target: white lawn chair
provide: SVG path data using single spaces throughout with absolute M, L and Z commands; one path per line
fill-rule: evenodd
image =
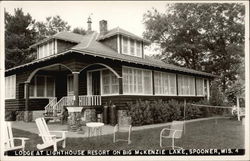
M 64 134 L 68 131 L 49 131 L 49 130 L 44 118 L 37 118 L 35 121 L 37 125 L 40 134 L 38 135 L 41 136 L 43 141 L 43 144 L 38 144 L 37 147 L 39 150 L 42 149 L 49 148 L 47 147 L 53 146 L 54 151 L 57 151 L 57 143 L 62 141 L 62 147 L 65 148 L 66 146 L 66 134 Z M 61 136 L 51 135 L 51 133 L 61 133 Z
M 181 138 L 183 129 L 184 123 L 183 121 L 173 121 L 171 125 L 170 124 L 170 128 L 165 128 L 161 130 L 160 135 L 160 147 L 162 147 L 162 139 L 164 138 L 168 139 L 172 139 L 172 146 L 171 144 L 172 149 L 176 148 L 180 148 L 183 149 L 180 147 L 176 147 L 174 143 L 175 139 L 177 139 Z M 165 134 L 168 130 L 168 134 L 167 135 Z
M 19 149 L 24 150 L 25 146 L 25 141 L 30 139 L 22 137 L 13 137 L 12 126 L 11 127 L 11 122 L 5 122 L 4 125 L 5 123 L 4 127 L 5 131 L 4 148 L 5 153 L 7 151 L 17 150 Z M 21 140 L 21 145 L 17 146 L 14 143 L 15 140 Z
M 113 137 L 113 141 L 114 143 L 120 141 L 128 141 L 128 144 L 131 144 L 131 140 L 130 136 L 131 134 L 132 126 L 129 122 L 128 117 L 126 117 L 122 119 L 119 120 L 121 121 L 117 122 L 119 123 L 115 125 L 114 130 Z M 123 133 L 127 133 L 126 132 L 128 133 L 128 139 L 126 139 L 118 138 L 118 134 L 121 133 L 119 134 Z

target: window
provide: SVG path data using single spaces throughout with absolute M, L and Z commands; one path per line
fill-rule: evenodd
M 51 42 L 48 42 L 44 44 L 38 46 L 38 59 L 41 58 L 49 56 L 55 54 L 55 42 L 53 41 L 49 41 Z
M 150 70 L 136 69 L 138 68 L 123 67 L 123 93 L 126 94 L 152 94 L 152 73 Z
M 195 78 L 191 76 L 183 75 L 178 75 L 178 91 L 179 95 L 190 96 L 194 96 L 195 94 Z
M 142 47 L 141 49 L 141 43 L 137 41 L 136 42 L 136 56 L 141 57 L 142 57 L 142 49 L 141 51 Z
M 130 53 L 131 55 L 135 55 L 135 41 L 134 40 L 130 40 Z
M 32 80 L 31 80 L 29 88 L 30 91 L 29 92 L 30 97 L 54 97 L 55 95 L 55 78 L 51 76 L 36 75 Z
M 115 75 L 109 70 L 102 70 L 102 94 L 118 94 L 119 92 L 119 81 L 116 75 Z
M 45 77 L 41 76 L 37 76 L 36 82 L 37 90 L 37 97 L 41 97 L 45 96 Z
M 202 78 L 196 78 L 196 83 L 197 95 L 202 96 L 204 96 L 204 79 Z
M 171 73 L 159 72 L 154 72 L 154 76 L 155 90 L 155 94 L 162 95 L 176 95 L 176 75 Z
M 124 54 L 133 56 L 142 57 L 142 43 L 138 41 L 131 39 L 130 39 L 126 37 L 122 37 L 122 53 Z
M 15 99 L 16 97 L 16 75 L 12 75 L 12 76 L 5 77 L 5 99 Z
M 123 50 L 122 50 L 124 54 L 128 54 L 128 42 L 129 42 L 127 38 L 123 37 L 122 41 L 123 39 L 122 43 L 123 42 L 122 44 Z

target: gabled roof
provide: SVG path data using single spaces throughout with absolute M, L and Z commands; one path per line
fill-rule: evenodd
M 116 35 L 122 35 L 127 37 L 132 38 L 136 40 L 143 41 L 146 45 L 150 44 L 150 41 L 149 41 L 134 34 L 123 29 L 119 27 L 116 27 L 116 28 L 109 30 L 106 34 L 102 35 L 101 34 L 97 40 L 103 40 Z
M 68 32 L 68 33 L 64 32 L 63 33 L 57 34 L 53 36 L 61 39 L 65 36 L 68 36 L 64 39 L 71 40 L 74 42 L 78 42 L 78 44 L 67 50 L 63 52 L 53 55 L 40 59 L 38 59 L 29 63 L 22 65 L 6 70 L 6 72 L 7 72 L 20 68 L 34 64 L 52 59 L 62 55 L 68 54 L 72 52 L 77 52 L 83 54 L 95 56 L 117 60 L 132 63 L 144 65 L 166 69 L 176 71 L 180 71 L 180 72 L 196 74 L 211 77 L 215 77 L 215 76 L 209 73 L 199 71 L 182 67 L 177 66 L 170 64 L 165 63 L 160 60 L 155 59 L 151 57 L 145 56 L 145 58 L 141 58 L 117 53 L 116 51 L 101 43 L 98 39 L 100 36 L 97 32 L 93 32 L 89 34 L 85 35 L 80 35 Z
M 44 43 L 45 42 L 46 42 L 52 39 L 57 39 L 71 42 L 76 43 L 80 43 L 85 36 L 83 35 L 78 34 L 70 32 L 60 32 L 54 35 L 44 39 L 30 46 L 31 48 Z

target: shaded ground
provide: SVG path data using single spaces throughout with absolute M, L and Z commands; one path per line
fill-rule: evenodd
M 216 125 L 215 120 L 210 120 L 195 122 L 186 123 L 185 129 L 185 133 L 182 138 L 176 141 L 176 145 L 182 146 L 185 149 L 200 148 L 216 148 L 220 149 L 229 148 L 244 148 L 244 127 L 240 121 L 233 120 L 227 119 L 218 119 L 218 123 Z M 159 136 L 160 132 L 163 127 L 156 128 L 143 130 L 133 131 L 131 137 L 132 142 L 129 146 L 126 142 L 120 142 L 116 143 L 112 143 L 113 135 L 104 135 L 100 137 L 84 138 L 71 138 L 68 136 L 65 150 L 89 150 L 93 149 L 100 150 L 104 149 L 113 150 L 119 150 L 126 149 L 124 150 L 135 149 L 143 150 L 154 149 L 161 149 L 159 145 Z M 24 137 L 28 137 L 31 139 L 27 142 L 25 150 L 37 150 L 36 145 L 42 142 L 41 138 L 36 134 L 21 130 L 17 129 L 13 129 L 14 136 Z M 170 140 L 164 140 L 164 145 L 171 144 Z M 60 146 L 59 146 L 58 150 L 62 150 Z M 164 147 L 164 149 L 169 149 L 168 147 Z M 47 149 L 52 151 L 52 148 Z

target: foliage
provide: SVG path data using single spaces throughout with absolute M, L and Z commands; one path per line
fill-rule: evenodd
M 156 123 L 170 122 L 174 120 L 179 120 L 182 118 L 181 113 L 181 108 L 183 108 L 183 104 L 176 102 L 178 101 L 172 100 L 166 102 L 159 100 L 152 102 L 148 101 L 144 101 L 139 100 L 134 103 L 136 104 L 128 103 L 128 108 L 129 112 L 128 113 L 131 117 L 132 121 L 132 125 L 136 125 L 136 126 L 140 125 L 144 125 Z
M 65 31 L 69 31 L 70 29 L 70 27 L 66 21 L 62 20 L 60 16 L 58 15 L 51 17 L 47 17 L 45 22 L 36 22 L 34 25 L 38 33 L 38 41 L 50 36 L 51 36 L 59 32 Z
M 175 3 L 167 6 L 165 13 L 161 13 L 154 9 L 151 10 L 144 14 L 144 23 L 146 27 L 146 31 L 144 33 L 144 37 L 160 45 L 161 47 L 160 59 L 168 63 L 172 63 L 177 65 L 199 70 L 204 66 L 206 71 L 218 75 L 219 82 L 218 87 L 221 87 L 223 93 L 226 91 L 227 87 L 236 81 L 238 72 L 239 65 L 244 62 L 244 38 L 244 24 L 245 10 L 244 5 L 237 3 Z
M 83 35 L 86 35 L 87 33 L 85 29 L 81 28 L 80 28 L 76 27 L 78 28 L 74 28 L 72 32 L 75 33 Z
M 33 51 L 29 49 L 29 46 L 33 44 L 35 41 L 36 32 L 32 26 L 32 24 L 35 22 L 29 14 L 24 14 L 22 10 L 18 8 L 14 10 L 14 15 L 12 15 L 7 12 L 5 12 L 5 68 L 7 69 L 29 62 L 35 58 L 35 55 L 32 53 Z
M 131 117 L 132 121 L 132 125 L 144 125 L 151 124 L 153 123 L 153 119 L 151 110 L 150 103 L 149 101 L 143 101 L 139 100 L 138 102 L 137 100 L 135 104 L 129 103 L 128 102 L 129 110 L 129 114 Z

